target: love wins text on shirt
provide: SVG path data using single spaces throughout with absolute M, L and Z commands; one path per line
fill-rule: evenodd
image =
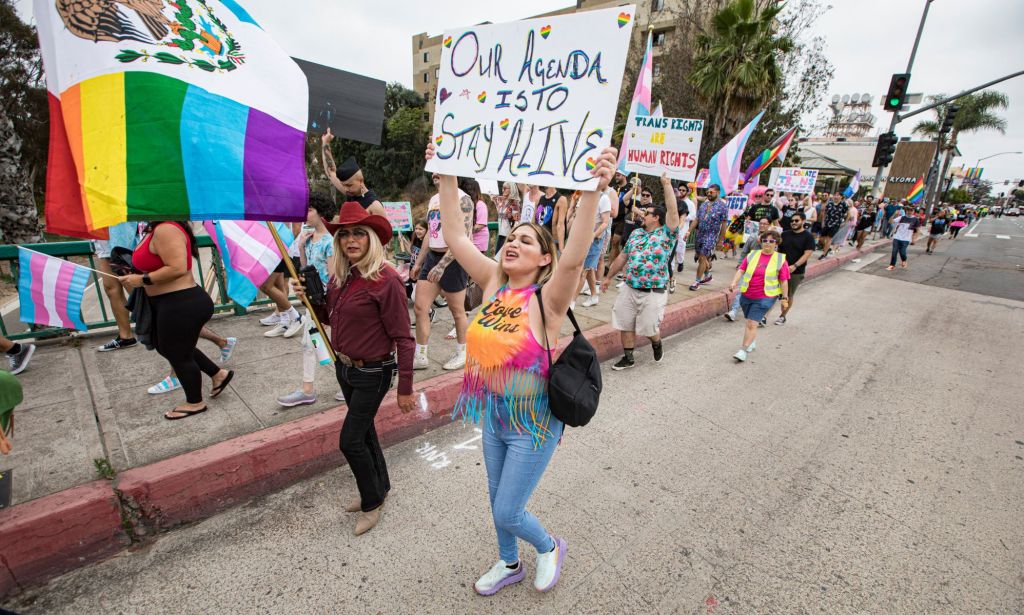
M 518 306 L 514 307 L 509 307 L 503 304 L 500 298 L 496 298 L 494 301 L 482 309 L 478 324 L 484 327 L 492 329 L 498 332 L 507 332 L 512 333 L 519 331 L 519 325 L 517 321 L 523 312 L 523 308 Z

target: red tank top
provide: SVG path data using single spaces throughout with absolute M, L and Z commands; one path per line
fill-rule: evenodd
M 145 236 L 136 248 L 133 253 L 132 261 L 135 268 L 145 273 L 151 273 L 165 266 L 165 264 L 159 256 L 151 252 L 149 246 L 156 228 L 160 224 L 165 223 L 159 223 L 154 226 L 152 231 Z M 170 222 L 180 229 L 185 236 L 188 244 L 186 252 L 187 254 L 187 270 L 191 270 L 192 266 L 192 249 L 191 240 L 180 224 Z

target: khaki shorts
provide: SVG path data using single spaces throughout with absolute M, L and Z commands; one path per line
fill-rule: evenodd
M 641 292 L 625 284 L 617 297 L 612 313 L 612 324 L 615 329 L 621 331 L 632 331 L 643 337 L 655 337 L 660 335 L 660 324 L 662 320 L 667 300 L 667 293 Z

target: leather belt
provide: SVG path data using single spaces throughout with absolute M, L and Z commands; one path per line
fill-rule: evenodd
M 353 359 L 341 353 L 337 353 L 338 361 L 347 366 L 360 368 L 369 367 L 376 367 L 386 362 L 394 360 L 394 353 L 390 353 L 381 357 L 366 359 Z
M 634 288 L 635 291 L 646 293 L 665 293 L 666 289 L 663 287 L 658 288 Z

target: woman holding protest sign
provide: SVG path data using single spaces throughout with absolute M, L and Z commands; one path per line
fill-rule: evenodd
M 584 193 L 577 216 L 588 224 L 574 224 L 559 256 L 550 233 L 537 223 L 523 222 L 513 228 L 497 263 L 475 249 L 462 224 L 460 200 L 454 176 L 443 176 L 439 185 L 443 232 L 454 256 L 489 298 L 471 324 L 467 336 L 467 357 L 462 391 L 452 415 L 483 423 L 483 446 L 492 514 L 498 539 L 499 561 L 473 585 L 477 594 L 490 595 L 525 578 L 525 568 L 519 557 L 517 539 L 529 542 L 538 550 L 535 588 L 545 593 L 558 582 L 567 547 L 564 538 L 554 538 L 525 507 L 552 457 L 565 425 L 550 410 L 547 391 L 550 363 L 548 339 L 556 341 L 595 233 L 589 221 L 596 219 L 600 194 L 610 182 L 616 162 L 616 149 L 606 148 L 591 173 L 599 179 L 597 190 Z M 432 159 L 436 148 L 430 143 L 425 158 Z

